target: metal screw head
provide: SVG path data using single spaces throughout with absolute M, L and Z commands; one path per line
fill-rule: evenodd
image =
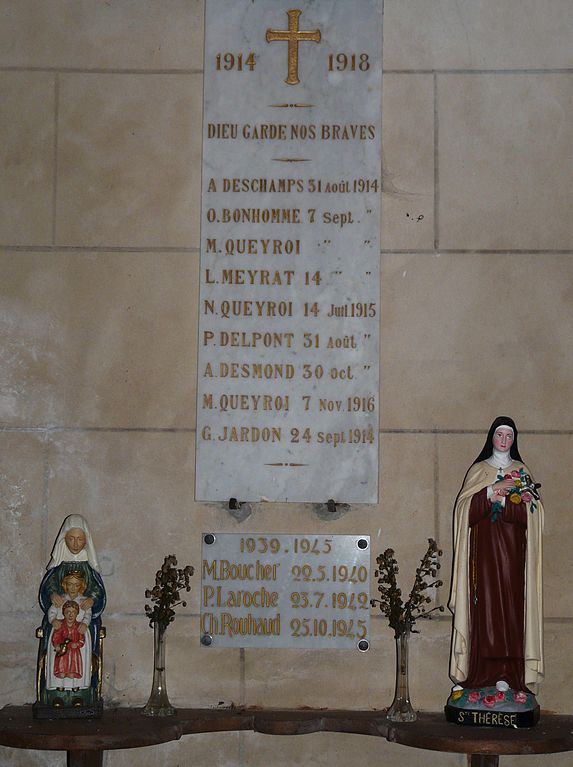
M 204 634 L 201 638 L 200 640 L 202 645 L 207 647 L 212 645 L 213 641 L 213 637 L 212 636 L 208 634 Z
M 204 540 L 205 544 L 210 545 L 212 545 L 215 541 L 215 537 L 213 534 L 209 533 L 204 536 Z
M 369 641 L 365 639 L 358 641 L 357 647 L 359 651 L 364 652 L 368 651 L 370 644 L 369 646 Z
M 363 538 L 362 538 L 357 541 L 357 545 L 359 549 L 364 550 L 368 548 L 369 544 L 368 540 Z

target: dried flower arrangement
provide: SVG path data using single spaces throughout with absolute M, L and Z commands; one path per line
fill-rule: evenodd
M 417 619 L 431 619 L 431 613 L 436 611 L 444 612 L 444 606 L 437 606 L 428 610 L 425 605 L 431 603 L 432 599 L 427 593 L 428 589 L 437 588 L 443 585 L 442 580 L 436 580 L 437 572 L 441 567 L 439 559 L 443 552 L 438 547 L 435 540 L 429 538 L 428 543 L 428 548 L 419 566 L 416 570 L 414 583 L 406 603 L 403 603 L 401 590 L 398 586 L 396 576 L 399 570 L 393 549 L 386 549 L 383 554 L 378 555 L 376 560 L 378 567 L 374 575 L 378 578 L 378 590 L 382 597 L 378 599 L 371 599 L 371 606 L 379 605 L 382 612 L 387 617 L 396 639 L 407 632 L 420 633 L 415 631 L 413 627 Z
M 163 564 L 156 574 L 155 585 L 152 589 L 145 589 L 145 597 L 151 600 L 153 607 L 148 604 L 145 605 L 145 613 L 149 620 L 149 625 L 154 628 L 154 662 L 152 688 L 150 696 L 142 712 L 145 716 L 162 717 L 174 715 L 176 710 L 169 701 L 166 688 L 165 657 L 165 633 L 168 626 L 175 619 L 175 606 L 187 606 L 180 594 L 182 590 L 190 591 L 190 578 L 193 574 L 194 568 L 188 565 L 182 569 L 177 568 L 177 558 L 173 555 L 167 555 Z
M 181 590 L 190 591 L 190 578 L 194 572 L 194 568 L 188 565 L 181 569 L 177 569 L 177 558 L 173 555 L 167 555 L 163 564 L 156 574 L 155 585 L 152 589 L 145 589 L 145 597 L 153 602 L 153 608 L 146 603 L 145 610 L 151 628 L 157 623 L 160 633 L 164 633 L 169 624 L 175 619 L 175 608 L 180 605 L 186 607 L 186 602 L 182 600 L 180 594 Z
M 441 605 L 430 609 L 425 608 L 432 600 L 427 590 L 442 586 L 442 581 L 437 579 L 437 572 L 440 568 L 439 558 L 442 554 L 434 539 L 428 539 L 428 548 L 415 574 L 414 583 L 406 603 L 403 603 L 401 591 L 397 584 L 398 565 L 392 549 L 388 549 L 376 559 L 378 567 L 375 574 L 378 579 L 378 590 L 382 598 L 370 600 L 372 606 L 378 604 L 393 630 L 396 644 L 396 677 L 394 698 L 386 713 L 387 720 L 398 722 L 411 722 L 417 720 L 417 715 L 412 706 L 409 694 L 408 669 L 408 641 L 411 632 L 418 633 L 412 628 L 419 618 L 432 618 L 432 612 L 445 610 Z

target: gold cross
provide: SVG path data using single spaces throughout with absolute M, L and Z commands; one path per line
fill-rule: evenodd
M 300 81 L 298 75 L 298 42 L 309 41 L 320 43 L 321 39 L 321 35 L 320 30 L 308 31 L 299 31 L 298 25 L 300 16 L 303 11 L 296 9 L 287 11 L 288 21 L 288 30 L 274 30 L 268 29 L 266 33 L 266 39 L 267 43 L 275 41 L 284 41 L 288 42 L 288 75 L 285 82 L 290 85 L 298 84 Z

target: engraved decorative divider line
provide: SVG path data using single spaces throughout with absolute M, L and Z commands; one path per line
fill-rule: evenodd
M 301 463 L 282 463 L 279 462 L 275 463 L 265 463 L 264 466 L 279 467 L 300 467 L 309 466 L 309 464 Z
M 269 107 L 274 108 L 311 108 L 316 106 L 312 104 L 298 103 L 285 103 L 283 104 L 270 104 Z M 282 162 L 306 162 L 310 161 L 309 159 L 301 158 L 272 158 L 273 161 Z

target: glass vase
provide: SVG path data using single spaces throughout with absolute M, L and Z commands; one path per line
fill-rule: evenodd
M 171 705 L 167 694 L 166 685 L 165 658 L 165 630 L 161 630 L 158 623 L 154 623 L 154 665 L 152 687 L 150 696 L 143 710 L 143 715 L 158 717 L 175 715 L 175 708 Z
M 408 630 L 401 634 L 396 639 L 396 670 L 395 691 L 394 698 L 386 714 L 387 719 L 394 722 L 411 722 L 416 721 L 417 715 L 411 704 L 409 694 L 408 666 L 409 660 L 409 645 L 410 631 Z

